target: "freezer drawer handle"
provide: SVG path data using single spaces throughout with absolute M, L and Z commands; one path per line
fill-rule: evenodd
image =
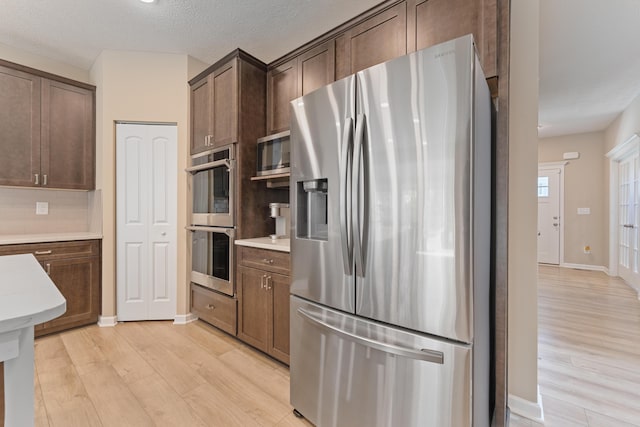
M 334 326 L 319 319 L 312 313 L 302 308 L 298 308 L 297 313 L 306 320 L 315 325 L 321 328 L 329 330 L 340 337 L 356 343 L 388 353 L 403 357 L 425 361 L 440 364 L 444 364 L 444 356 L 442 352 L 426 349 L 418 350 L 385 343 L 357 335 Z

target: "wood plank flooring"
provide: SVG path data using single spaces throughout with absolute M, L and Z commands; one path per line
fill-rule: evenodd
M 201 322 L 178 326 L 168 322 L 119 323 L 115 328 L 87 327 L 37 339 L 35 344 L 36 364 L 35 386 L 36 426 L 119 426 L 310 426 L 307 422 L 296 418 L 289 403 L 289 377 L 288 368 Z
M 601 272 L 577 270 L 548 266 L 540 266 L 538 277 L 538 318 L 539 322 L 538 343 L 538 380 L 543 404 L 545 427 L 621 427 L 640 426 L 640 304 L 637 293 L 618 278 L 612 278 Z M 539 425 L 513 415 L 511 427 L 530 427 Z
M 289 403 L 289 375 L 287 367 L 201 322 L 178 326 L 168 322 L 119 323 L 115 328 L 88 327 L 36 339 L 36 426 L 310 426 L 307 422 L 293 417 Z M 609 277 L 602 273 L 541 266 L 539 272 L 539 379 L 547 427 L 617 427 L 640 426 L 640 303 L 635 292 L 618 279 Z M 540 427 L 537 423 L 512 415 L 511 427 Z

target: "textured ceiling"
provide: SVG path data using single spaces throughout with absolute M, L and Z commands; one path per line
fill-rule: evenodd
M 111 49 L 188 54 L 206 63 L 213 63 L 235 48 L 240 47 L 268 63 L 375 5 L 383 0 L 157 0 L 157 4 L 144 4 L 137 0 L 0 0 L 0 43 L 88 70 L 102 50 Z M 640 0 L 540 0 L 540 63 L 539 132 L 541 137 L 602 130 L 640 93 Z
M 540 0 L 540 31 L 539 134 L 543 137 L 604 130 L 640 93 L 640 0 Z
M 88 70 L 102 50 L 109 49 L 188 54 L 206 63 L 213 63 L 237 47 L 241 48 L 268 63 L 381 2 L 380 0 L 159 0 L 154 4 L 146 4 L 136 0 L 0 0 L 0 43 Z

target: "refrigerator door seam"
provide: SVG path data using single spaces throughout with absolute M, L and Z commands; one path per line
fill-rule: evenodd
M 304 319 L 313 324 L 329 331 L 343 338 L 361 345 L 399 356 L 439 364 L 444 364 L 444 354 L 439 351 L 427 349 L 412 349 L 382 342 L 365 337 L 346 331 L 319 319 L 312 313 L 302 308 L 298 308 L 297 313 Z

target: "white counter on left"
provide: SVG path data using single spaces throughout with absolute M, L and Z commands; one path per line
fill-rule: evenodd
M 66 301 L 32 254 L 0 256 L 0 361 L 4 362 L 5 406 L 5 426 L 33 426 L 34 420 L 34 325 L 54 319 L 66 311 Z
M 9 235 L 0 235 L 0 245 L 31 243 L 39 243 L 56 242 L 80 240 L 87 240 L 102 239 L 102 234 L 91 232 L 68 232 L 64 233 L 55 233 L 33 234 Z

